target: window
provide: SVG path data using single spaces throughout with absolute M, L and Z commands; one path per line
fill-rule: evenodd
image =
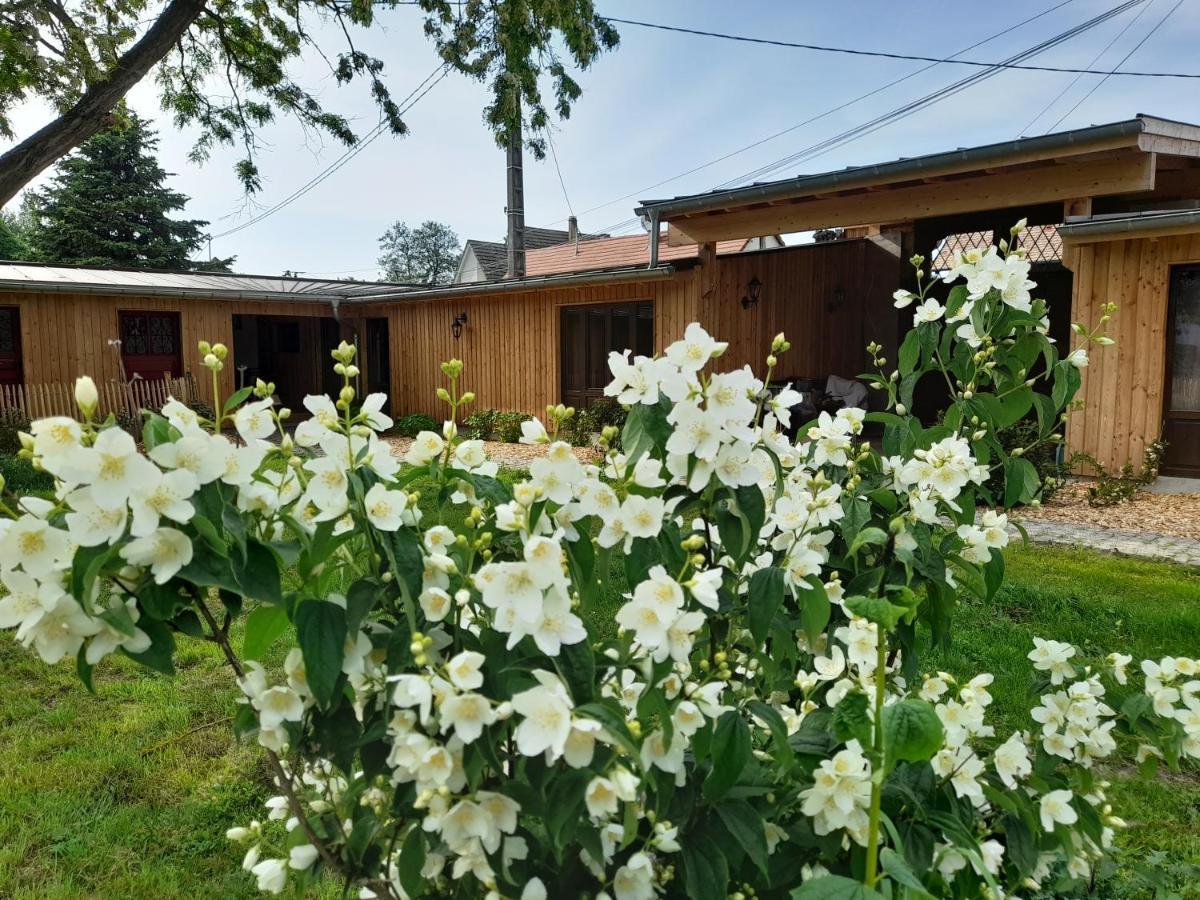
M 180 329 L 180 315 L 174 312 L 122 311 L 118 314 L 122 357 L 128 379 L 137 374 L 146 379 L 157 379 L 167 376 L 177 377 L 182 375 Z

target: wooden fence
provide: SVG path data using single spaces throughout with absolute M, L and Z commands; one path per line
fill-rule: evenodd
M 189 404 L 195 401 L 197 394 L 194 378 L 189 374 L 179 378 L 168 377 L 158 380 L 135 379 L 127 384 L 116 381 L 96 384 L 99 397 L 98 418 L 125 410 L 132 414 L 141 409 L 160 409 L 172 397 Z M 0 409 L 14 408 L 22 410 L 29 419 L 36 419 L 55 415 L 78 416 L 78 411 L 74 397 L 74 383 L 45 383 L 41 384 L 14 384 L 0 385 Z

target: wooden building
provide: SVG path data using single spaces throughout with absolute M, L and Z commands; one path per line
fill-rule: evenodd
M 357 340 L 363 361 L 363 390 L 389 390 L 394 413 L 438 413 L 439 361 L 455 356 L 466 362 L 465 386 L 477 393 L 479 406 L 539 413 L 549 402 L 589 403 L 608 378 L 605 360 L 611 350 L 659 351 L 695 320 L 731 345 L 719 365 L 760 369 L 771 335 L 784 330 L 794 344 L 777 374 L 820 386 L 831 374 L 851 378 L 863 371 L 870 339 L 892 348 L 912 316 L 892 309 L 891 293 L 912 279 L 907 260 L 915 251 L 936 262 L 953 248 L 997 241 L 1022 217 L 1040 295 L 1049 302 L 1052 335 L 1068 349 L 1071 321 L 1094 323 L 1106 301 L 1119 304 L 1109 330 L 1118 346 L 1095 354 L 1067 434 L 1070 449 L 1087 451 L 1109 467 L 1138 460 L 1147 443 L 1165 435 L 1170 443 L 1165 472 L 1200 475 L 1200 127 L 1141 115 L 1129 121 L 703 194 L 643 202 L 638 210 L 659 238 L 599 238 L 529 251 L 525 278 L 433 287 L 196 274 L 118 272 L 0 264 L 0 381 L 66 381 L 85 371 L 106 380 L 196 370 L 195 341 L 222 340 L 234 350 L 223 376 L 223 394 L 258 375 L 279 384 L 282 401 L 297 409 L 304 393 L 327 389 L 328 348 L 339 339 Z M 748 239 L 817 229 L 836 240 L 748 251 Z M 934 391 L 919 399 L 918 410 L 932 416 L 943 399 Z

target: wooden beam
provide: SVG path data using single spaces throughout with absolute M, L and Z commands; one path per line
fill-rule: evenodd
M 1064 220 L 1074 217 L 1090 217 L 1092 214 L 1092 197 L 1083 197 L 1081 198 L 1072 198 L 1064 201 Z
M 667 246 L 672 247 L 687 246 L 696 243 L 695 241 L 682 232 L 672 224 L 668 223 L 667 234 Z
M 715 242 L 703 242 L 699 248 L 700 272 L 700 292 L 701 300 L 708 300 L 716 296 L 718 280 L 717 251 Z
M 822 227 L 859 225 L 1020 206 L 1098 195 L 1153 190 L 1155 183 L 1155 155 L 1132 152 L 1125 157 L 1064 167 L 1049 166 L 987 176 L 979 176 L 930 185 L 918 185 L 867 194 L 855 194 L 821 200 L 797 201 L 793 205 L 673 219 L 670 226 L 694 242 L 714 241 L 764 233 L 785 233 Z

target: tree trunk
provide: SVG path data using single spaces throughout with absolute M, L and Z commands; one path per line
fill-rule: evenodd
M 204 0 L 171 0 L 152 26 L 118 61 L 106 79 L 90 86 L 70 109 L 22 142 L 0 156 L 0 206 L 6 204 L 27 184 L 43 170 L 103 128 L 108 115 L 117 104 L 170 50 L 204 9 Z

